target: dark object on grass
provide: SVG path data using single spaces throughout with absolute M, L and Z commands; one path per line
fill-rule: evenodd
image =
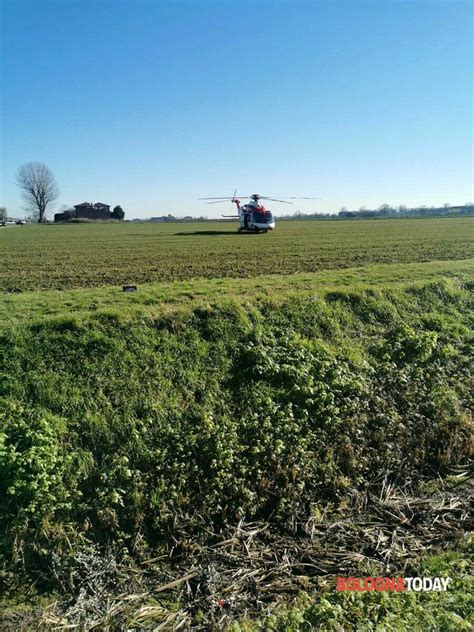
M 137 291 L 137 286 L 135 285 L 127 285 L 123 286 L 123 291 L 126 292 L 133 292 Z

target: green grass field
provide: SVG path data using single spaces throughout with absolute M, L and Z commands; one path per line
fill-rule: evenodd
M 436 219 L 418 219 L 315 222 L 311 221 L 279 222 L 274 233 L 261 235 L 238 235 L 234 223 L 119 224 L 34 225 L 21 227 L 14 226 L 0 229 L 0 251 L 2 255 L 0 274 L 0 290 L 10 292 L 104 286 L 131 283 L 166 282 L 196 278 L 249 277 L 278 274 L 284 275 L 369 265 L 456 260 L 472 257 L 474 253 L 474 218 Z

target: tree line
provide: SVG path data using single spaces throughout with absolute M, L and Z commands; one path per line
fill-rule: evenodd
M 409 207 L 402 205 L 396 207 L 388 204 L 383 204 L 376 209 L 369 209 L 362 207 L 357 210 L 349 210 L 343 206 L 338 213 L 315 213 L 307 214 L 297 211 L 293 214 L 289 215 L 279 215 L 278 219 L 283 220 L 288 219 L 359 219 L 376 218 L 399 217 L 430 217 L 452 215 L 470 215 L 474 214 L 474 203 L 468 203 L 458 206 L 453 206 L 446 202 L 442 207 L 428 206 L 424 205 L 415 207 Z

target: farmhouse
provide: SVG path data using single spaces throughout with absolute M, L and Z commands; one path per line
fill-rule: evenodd
M 74 206 L 74 209 L 68 210 L 61 213 L 56 213 L 54 216 L 54 222 L 65 221 L 72 219 L 108 220 L 112 218 L 113 216 L 110 210 L 110 205 L 99 202 L 94 204 L 89 202 L 84 202 Z
M 76 218 L 99 219 L 110 219 L 111 215 L 110 210 L 110 205 L 98 202 L 94 204 L 85 202 L 74 206 Z

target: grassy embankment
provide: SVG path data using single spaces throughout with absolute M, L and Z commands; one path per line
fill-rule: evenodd
M 93 542 L 139 557 L 203 536 L 206 528 L 222 533 L 241 518 L 266 520 L 285 531 L 289 525 L 323 510 L 340 511 L 350 490 L 368 488 L 379 476 L 417 480 L 422 474 L 438 473 L 467 458 L 469 438 L 469 367 L 472 309 L 468 287 L 446 282 L 371 289 L 335 289 L 312 296 L 273 297 L 270 301 L 183 306 L 175 312 L 136 311 L 128 316 L 108 310 L 10 322 L 2 328 L 1 393 L 2 401 L 0 516 L 7 533 L 0 542 L 4 581 L 11 586 L 22 573 L 47 588 L 59 567 L 71 570 L 79 553 Z

